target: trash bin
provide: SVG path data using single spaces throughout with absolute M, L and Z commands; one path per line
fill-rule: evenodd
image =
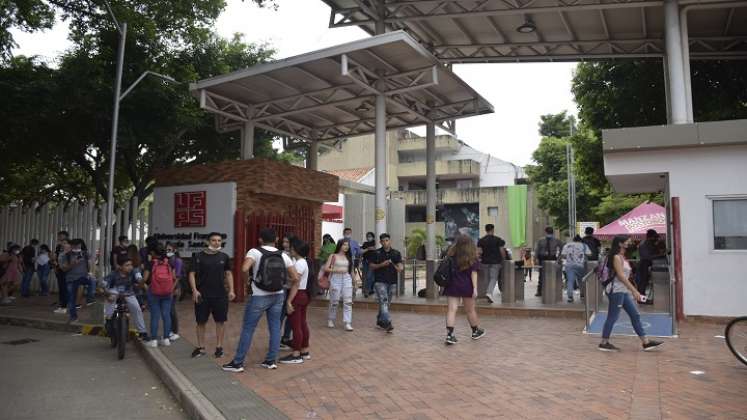
M 543 263 L 544 277 L 542 295 L 542 304 L 554 304 L 559 303 L 562 299 L 562 279 L 561 266 L 555 261 L 544 261 Z
M 517 283 L 515 278 L 516 274 L 516 262 L 509 260 L 503 262 L 501 269 L 501 274 L 503 281 L 503 289 L 501 292 L 501 303 L 515 303 L 516 299 L 516 293 Z

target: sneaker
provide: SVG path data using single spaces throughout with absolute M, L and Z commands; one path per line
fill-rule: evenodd
M 608 342 L 609 343 L 601 343 L 597 346 L 599 351 L 612 352 L 616 352 L 620 349 L 615 346 Z
M 53 311 L 53 313 L 58 314 L 67 314 L 67 309 L 65 308 L 59 308 L 59 307 Z
M 300 353 L 300 356 L 304 358 L 303 359 L 307 360 L 311 360 L 311 357 L 310 352 L 308 352 L 302 353 L 304 352 Z
M 175 333 L 171 333 L 168 338 L 171 342 L 178 340 L 180 337 L 181 336 Z
M 13 303 L 13 301 L 9 298 L 2 298 L 4 299 L 0 300 L 0 305 L 9 305 Z
M 390 323 L 389 322 L 385 328 L 384 328 L 387 333 L 392 333 L 394 329 L 394 328 L 391 322 Z
M 91 306 L 95 304 L 97 302 L 94 300 L 90 301 L 88 301 L 86 302 L 86 306 Z
M 280 350 L 285 351 L 291 350 L 291 348 L 288 344 L 281 342 L 279 348 Z
M 485 330 L 478 328 L 472 333 L 471 337 L 473 340 L 477 340 L 485 336 L 486 334 Z
M 76 310 L 78 310 L 82 309 L 82 305 L 78 304 L 75 305 Z
M 224 352 L 222 347 L 217 347 L 214 353 L 214 357 L 217 358 L 223 357 L 224 356 Z
M 267 369 L 277 369 L 277 365 L 275 361 L 271 361 L 267 360 L 261 363 L 260 366 Z
M 145 332 L 141 332 L 138 334 L 138 338 L 142 341 L 150 341 L 149 338 L 148 334 Z
M 386 325 L 380 321 L 377 320 L 376 327 L 378 329 L 384 330 L 386 329 Z
M 304 358 L 301 356 L 295 356 L 291 354 L 279 359 L 279 363 L 284 364 L 300 364 L 304 362 Z
M 567 303 L 573 303 L 574 301 L 574 299 L 572 298 L 568 298 L 567 301 Z
M 452 345 L 457 343 L 458 341 L 456 337 L 452 334 L 447 334 L 447 336 L 445 340 L 445 343 L 448 345 Z
M 351 324 L 350 323 L 346 323 L 344 327 L 345 331 L 346 331 L 350 332 L 354 330 Z
M 166 338 L 165 339 L 159 340 L 158 345 L 165 347 L 167 347 L 171 345 L 170 339 Z
M 335 326 L 334 321 L 330 320 L 328 320 L 327 325 L 328 328 L 335 328 Z
M 494 299 L 490 295 L 486 295 L 486 298 L 489 303 L 492 304 L 494 303 Z
M 158 342 L 156 339 L 152 339 L 147 341 L 143 344 L 147 347 L 154 348 L 155 348 L 158 346 Z
M 651 351 L 665 343 L 662 342 L 653 340 L 649 340 L 647 343 L 643 344 L 643 351 Z
M 222 365 L 222 370 L 230 372 L 241 373 L 239 372 L 244 372 L 244 368 L 242 364 L 239 364 L 233 361 L 230 362 Z
M 196 347 L 191 354 L 191 357 L 194 358 L 200 357 L 205 355 L 206 353 L 204 348 L 202 347 Z

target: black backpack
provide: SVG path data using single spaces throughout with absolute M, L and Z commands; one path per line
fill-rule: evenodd
M 453 273 L 453 257 L 447 257 L 441 261 L 434 274 L 434 282 L 439 286 L 444 288 L 447 287 Z
M 257 248 L 262 255 L 254 282 L 260 289 L 269 292 L 277 292 L 282 290 L 288 283 L 288 275 L 287 270 L 283 256 L 282 251 L 271 251 L 261 248 Z

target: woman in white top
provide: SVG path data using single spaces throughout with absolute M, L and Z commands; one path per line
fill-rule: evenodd
M 351 252 L 350 244 L 348 239 L 342 239 L 337 242 L 335 253 L 329 256 L 325 264 L 323 269 L 330 274 L 329 306 L 328 317 L 328 328 L 334 328 L 337 315 L 337 309 L 341 296 L 343 300 L 343 315 L 344 327 L 346 331 L 353 331 L 352 322 L 353 286 L 352 273 L 353 263 Z
M 602 333 L 602 340 L 598 347 L 599 351 L 618 351 L 620 350 L 609 342 L 609 338 L 622 308 L 628 314 L 635 332 L 639 336 L 644 351 L 650 351 L 664 343 L 648 339 L 645 334 L 641 322 L 639 313 L 635 302 L 641 301 L 641 296 L 637 289 L 630 281 L 631 268 L 625 256 L 625 252 L 631 242 L 628 236 L 615 236 L 609 253 L 603 264 L 607 265 L 610 280 L 605 289 L 609 302 L 609 307 Z
M 292 243 L 290 253 L 293 260 L 296 271 L 299 276 L 299 281 L 291 283 L 291 287 L 288 293 L 288 297 L 286 305 L 286 310 L 288 315 L 286 323 L 290 325 L 292 329 L 292 340 L 291 347 L 293 351 L 290 355 L 280 359 L 279 362 L 285 364 L 298 364 L 310 359 L 309 344 L 310 335 L 306 317 L 307 307 L 311 298 L 310 284 L 308 280 L 310 276 L 310 268 L 307 262 L 307 258 L 309 254 L 309 245 L 299 239 L 295 239 Z

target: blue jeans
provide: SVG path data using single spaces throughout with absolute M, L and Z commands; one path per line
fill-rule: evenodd
M 607 317 L 603 329 L 602 338 L 607 340 L 610 336 L 615 323 L 619 317 L 621 309 L 625 310 L 629 317 L 636 334 L 640 337 L 644 337 L 645 333 L 642 326 L 639 313 L 635 302 L 630 294 L 625 292 L 620 292 L 616 293 L 608 294 L 609 304 Z
M 148 303 L 150 311 L 150 333 L 151 339 L 156 339 L 158 336 L 158 330 L 159 320 L 163 319 L 163 339 L 168 338 L 171 332 L 171 316 L 172 296 L 170 295 L 160 296 L 154 295 L 149 292 L 147 294 Z
M 280 293 L 266 296 L 252 296 L 245 307 L 242 329 L 238 346 L 233 361 L 238 364 L 243 364 L 251 344 L 252 338 L 256 327 L 264 312 L 267 316 L 267 320 L 270 336 L 269 348 L 265 360 L 276 362 L 279 349 L 280 341 L 280 321 L 284 299 L 284 295 Z
M 22 279 L 20 293 L 22 297 L 29 297 L 30 293 L 30 287 L 34 272 L 33 268 L 28 270 L 24 270 L 22 275 Z
M 380 282 L 376 282 L 374 285 L 374 289 L 376 293 L 379 305 L 379 309 L 377 317 L 377 323 L 382 324 L 389 324 L 391 320 L 389 312 L 389 306 L 392 300 L 392 297 L 396 292 L 397 285 Z
M 73 320 L 77 319 L 76 301 L 77 297 L 77 292 L 79 287 L 89 285 L 90 283 L 88 277 L 81 277 L 77 279 L 66 283 L 68 300 L 68 310 L 69 318 Z
M 577 284 L 581 287 L 581 282 L 584 276 L 585 272 L 584 266 L 580 265 L 570 264 L 565 264 L 564 270 L 566 274 L 567 285 L 567 295 L 568 299 L 573 299 L 574 286 Z
M 40 294 L 43 296 L 47 296 L 49 293 L 49 285 L 48 280 L 51 268 L 49 263 L 38 267 L 37 272 L 37 277 L 39 278 L 40 286 Z

